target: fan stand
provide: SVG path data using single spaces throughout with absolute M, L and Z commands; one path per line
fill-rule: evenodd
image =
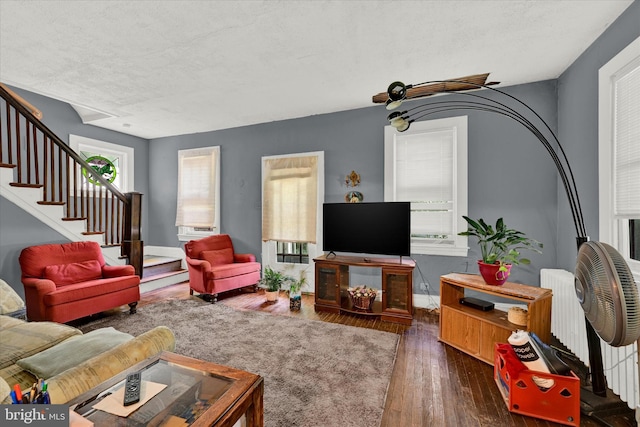
M 580 408 L 581 414 L 595 420 L 603 425 L 613 427 L 613 425 L 608 423 L 604 417 L 632 411 L 620 398 L 612 393 L 607 389 L 603 366 L 600 339 L 590 322 L 585 318 L 589 356 L 591 379 L 591 385 L 581 385 Z
M 607 389 L 602 358 L 601 342 L 600 338 L 586 316 L 585 320 L 589 358 L 589 365 L 591 384 L 581 385 L 580 408 L 582 414 L 597 421 L 602 424 L 609 427 L 614 427 L 602 418 L 616 414 L 621 414 L 631 411 L 629 407 L 615 395 Z M 588 237 L 582 236 L 578 236 L 576 239 L 578 250 L 582 244 L 588 241 Z

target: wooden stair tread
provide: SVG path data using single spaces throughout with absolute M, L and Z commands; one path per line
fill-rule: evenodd
M 15 168 L 16 166 L 15 164 L 11 164 L 5 163 L 0 162 L 0 167 L 9 168 Z
M 23 183 L 12 182 L 8 184 L 13 187 L 30 188 L 41 188 L 45 186 L 43 184 Z
M 150 282 L 148 281 L 156 280 L 181 274 L 185 273 L 188 271 L 183 269 L 182 269 L 180 270 L 176 270 L 157 274 L 145 277 L 143 271 L 143 278 L 141 279 L 141 283 Z
M 60 201 L 38 201 L 37 203 L 41 205 L 64 205 L 67 203 Z
M 169 263 L 182 260 L 180 258 L 149 255 L 144 255 L 143 266 L 148 267 L 163 264 Z
M 76 221 L 87 220 L 87 218 L 85 217 L 64 217 L 63 216 L 62 221 Z
M 104 232 L 102 231 L 86 231 L 81 233 L 81 234 L 86 235 L 95 235 L 104 234 Z

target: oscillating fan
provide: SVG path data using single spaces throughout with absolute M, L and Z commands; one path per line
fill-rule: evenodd
M 575 274 L 575 286 L 576 294 L 588 320 L 601 338 L 611 346 L 619 347 L 631 344 L 640 338 L 640 301 L 637 288 L 632 274 L 622 256 L 612 247 L 604 243 L 591 241 L 582 244 L 579 249 Z

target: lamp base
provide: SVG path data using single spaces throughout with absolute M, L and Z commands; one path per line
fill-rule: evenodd
M 594 394 L 590 386 L 583 386 L 581 388 L 580 405 L 581 415 L 592 419 L 605 426 L 636 426 L 635 413 L 626 403 L 622 401 L 607 388 L 606 395 L 602 397 Z

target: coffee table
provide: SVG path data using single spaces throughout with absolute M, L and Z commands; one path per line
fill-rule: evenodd
M 168 352 L 164 352 L 156 356 L 141 362 L 81 395 L 69 402 L 70 408 L 91 421 L 97 426 L 164 426 L 179 425 L 232 427 L 245 415 L 247 427 L 263 427 L 263 397 L 264 387 L 263 378 L 258 375 L 226 366 L 216 364 Z M 94 408 L 96 404 L 122 387 L 128 374 L 141 371 L 143 381 L 166 385 L 165 388 L 125 418 Z

